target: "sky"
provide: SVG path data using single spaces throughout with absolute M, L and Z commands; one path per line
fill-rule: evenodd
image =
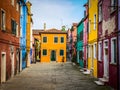
M 32 8 L 31 6 L 33 17 L 32 15 L 33 20 L 34 24 L 33 22 L 33 27 L 31 28 L 36 29 L 43 29 L 44 27 L 44 23 L 46 23 L 46 29 L 54 28 L 59 29 L 61 29 L 64 24 L 66 27 L 66 29 L 71 28 L 72 23 L 79 23 L 80 21 L 84 16 L 84 11 L 85 9 L 83 5 L 88 1 L 86 0 L 27 0 L 30 1 L 32 4 Z

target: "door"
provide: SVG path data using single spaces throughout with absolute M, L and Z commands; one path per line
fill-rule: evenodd
M 105 41 L 104 44 L 104 76 L 105 78 L 109 78 L 109 65 L 108 54 L 109 56 L 108 47 L 108 41 Z
M 11 72 L 11 77 L 15 76 L 14 75 L 14 53 L 11 53 L 11 67 L 12 65 Z
M 1 58 L 1 83 L 6 81 L 6 53 L 2 53 Z
M 51 52 L 51 61 L 56 61 L 56 52 L 57 51 L 53 50 Z

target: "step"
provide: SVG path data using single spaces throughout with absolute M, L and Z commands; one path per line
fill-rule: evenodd
M 106 78 L 99 78 L 99 81 L 106 82 L 108 82 L 108 79 Z
M 94 81 L 97 85 L 102 86 L 104 85 L 104 82 L 98 81 Z
M 90 74 L 90 70 L 85 70 L 87 71 L 83 71 L 83 74 L 88 75 Z

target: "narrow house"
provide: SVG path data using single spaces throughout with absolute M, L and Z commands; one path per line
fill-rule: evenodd
M 0 30 L 0 81 L 1 83 L 6 82 L 6 80 L 10 79 L 10 77 L 12 77 L 19 72 L 20 72 L 20 68 L 19 63 L 20 65 L 20 58 L 19 60 L 20 54 L 20 47 L 19 43 L 20 27 L 20 9 L 19 0 L 1 0 L 0 3 L 0 25 L 1 23 Z
M 98 25 L 99 23 L 98 32 L 98 74 L 99 82 L 100 80 L 103 84 L 105 83 L 109 85 L 115 89 L 117 88 L 118 73 L 117 69 L 118 53 L 117 55 L 118 51 L 117 36 L 118 27 L 116 26 L 118 26 L 118 22 L 116 21 L 118 21 L 117 10 L 117 0 L 99 0 L 98 4 L 99 8 L 98 6 L 99 16 L 99 20 Z

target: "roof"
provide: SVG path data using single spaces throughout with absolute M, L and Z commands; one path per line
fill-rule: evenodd
M 54 28 L 46 30 L 33 30 L 33 34 L 44 34 L 42 33 L 49 34 L 67 34 L 67 32 L 65 31 L 58 30 Z

